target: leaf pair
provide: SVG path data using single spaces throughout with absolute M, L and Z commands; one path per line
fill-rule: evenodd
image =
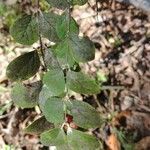
M 64 133 L 64 130 L 59 128 L 54 128 L 54 125 L 46 120 L 45 117 L 41 117 L 33 122 L 32 124 L 28 126 L 25 130 L 26 133 L 35 134 L 41 134 L 41 141 L 43 145 L 50 146 L 56 146 L 58 150 L 61 149 L 66 150 L 70 149 L 71 150 L 84 150 L 82 149 L 89 150 L 95 150 L 99 147 L 99 143 L 96 138 L 92 136 L 77 130 L 71 129 L 72 128 L 68 127 L 67 133 L 68 134 Z M 57 99 L 50 100 L 49 98 L 48 102 L 49 101 L 47 108 L 48 108 L 49 104 L 54 102 L 53 100 L 60 106 L 57 107 L 61 106 L 59 105 Z M 48 112 L 50 113 L 49 115 L 53 116 L 52 118 L 56 120 L 56 118 L 58 119 L 58 115 L 57 118 L 55 115 L 57 115 L 53 112 Z M 58 111 L 59 108 L 53 106 L 53 110 Z M 90 105 L 85 108 L 91 109 L 91 107 L 94 111 L 94 107 L 93 109 Z M 88 122 L 86 122 L 84 123 L 84 120 L 82 120 L 82 124 L 84 124 Z M 93 111 L 89 111 L 90 114 Z M 80 116 L 83 114 L 77 114 Z M 61 100 L 58 101 L 61 103 Z M 87 104 L 85 103 L 85 105 L 89 105 Z M 51 105 L 50 110 L 52 107 Z M 72 104 L 74 105 L 73 102 Z M 90 115 L 89 118 L 90 120 Z M 98 115 L 97 118 L 98 120 Z M 83 101 L 82 103 L 84 103 Z M 53 128 L 55 129 L 52 129 Z
M 12 26 L 10 30 L 10 33 L 12 36 L 18 43 L 26 45 L 31 45 L 39 39 L 39 34 L 40 34 L 44 37 L 50 40 L 50 41 L 57 42 L 64 38 L 66 35 L 68 31 L 69 28 L 70 32 L 74 32 L 78 33 L 79 31 L 78 26 L 72 17 L 70 18 L 69 14 L 65 13 L 61 15 L 62 16 L 52 13 L 48 13 L 42 12 L 44 13 L 40 13 L 37 17 L 35 16 L 24 14 L 24 15 L 19 17 Z
M 87 75 L 80 72 L 77 72 L 69 71 L 67 75 L 66 83 L 65 84 L 65 79 L 62 71 L 60 70 L 49 70 L 45 75 L 43 79 L 43 83 L 44 83 L 51 93 L 51 96 L 58 96 L 62 95 L 65 91 L 65 87 L 75 92 L 83 94 L 96 94 L 100 92 L 100 88 L 98 84 L 97 84 L 95 80 Z
M 78 126 L 86 129 L 91 128 L 95 128 L 101 125 L 102 121 L 100 118 L 99 114 L 97 112 L 93 107 L 86 103 L 81 101 L 70 101 L 72 102 L 66 101 L 68 102 L 61 100 L 63 99 L 57 98 L 52 97 L 48 99 L 47 99 L 43 105 L 43 113 L 46 118 L 49 122 L 53 122 L 55 124 L 61 124 L 64 122 L 65 118 L 65 111 L 67 111 L 73 116 L 73 120 L 76 125 Z M 66 110 L 63 109 L 66 107 Z
M 47 146 L 56 146 L 57 150 L 75 150 L 95 150 L 99 147 L 99 143 L 96 138 L 92 136 L 77 130 L 72 129 L 67 135 L 66 135 L 62 129 L 56 128 L 49 131 L 47 131 L 41 134 L 41 140 L 42 144 L 46 145 Z
M 41 14 L 37 17 L 30 15 L 24 14 L 24 15 L 19 17 L 11 27 L 10 32 L 10 33 L 12 36 L 18 43 L 26 45 L 31 45 L 38 40 L 39 36 L 39 33 L 43 35 L 45 37 L 53 41 L 58 41 L 58 37 L 56 33 L 55 27 L 56 23 L 56 17 L 58 17 L 59 16 L 54 14 L 48 13 L 45 13 Z

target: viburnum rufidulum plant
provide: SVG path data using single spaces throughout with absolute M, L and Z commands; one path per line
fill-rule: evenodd
M 39 47 L 16 58 L 7 66 L 7 77 L 16 82 L 12 90 L 12 99 L 16 105 L 22 108 L 31 108 L 38 105 L 42 112 L 43 116 L 36 120 L 24 130 L 25 132 L 33 134 L 34 133 L 40 135 L 40 139 L 43 145 L 50 146 L 55 146 L 59 150 L 92 150 L 99 149 L 99 141 L 93 136 L 85 133 L 90 127 L 94 129 L 101 126 L 102 120 L 99 113 L 92 106 L 85 102 L 73 99 L 70 99 L 70 91 L 82 94 L 96 94 L 100 92 L 100 87 L 94 78 L 82 72 L 79 66 L 79 62 L 85 63 L 94 59 L 95 55 L 95 49 L 93 44 L 88 37 L 79 37 L 79 28 L 75 20 L 71 17 L 70 10 L 74 5 L 84 5 L 88 0 L 46 0 L 51 6 L 63 10 L 63 14 L 59 15 L 49 11 L 41 12 L 38 0 L 38 8 L 36 12 L 29 14 L 23 14 L 15 21 L 10 30 L 10 32 L 15 41 L 21 44 L 27 45 L 31 45 L 39 40 Z M 41 75 L 41 80 L 27 85 L 23 82 L 38 73 L 40 66 L 44 66 L 44 70 Z M 43 41 L 43 37 L 55 43 L 53 46 L 49 47 L 44 46 Z

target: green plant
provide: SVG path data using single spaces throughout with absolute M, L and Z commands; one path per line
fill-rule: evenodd
M 12 145 L 4 145 L 4 150 L 15 150 L 14 146 Z
M 10 109 L 12 105 L 12 101 L 10 101 L 2 105 L 0 105 L 0 117 L 4 114 L 7 109 Z
M 39 1 L 37 1 L 37 9 L 29 15 L 24 14 L 19 17 L 12 26 L 10 30 L 11 35 L 18 43 L 26 45 L 31 45 L 39 40 L 40 46 L 33 51 L 24 54 L 18 57 L 9 64 L 7 68 L 7 76 L 13 81 L 17 81 L 12 90 L 12 100 L 19 106 L 23 108 L 30 108 L 39 105 L 40 109 L 42 110 L 43 116 L 34 122 L 25 129 L 26 132 L 31 133 L 36 133 L 40 134 L 41 141 L 44 145 L 51 146 L 55 146 L 59 149 L 83 150 L 92 150 L 99 149 L 99 141 L 93 136 L 79 130 L 82 128 L 86 131 L 90 128 L 95 128 L 100 127 L 103 121 L 99 113 L 90 105 L 82 101 L 74 100 L 70 100 L 70 91 L 72 91 L 83 94 L 96 94 L 100 92 L 100 86 L 95 79 L 88 75 L 81 72 L 79 65 L 80 62 L 84 63 L 93 60 L 95 56 L 95 49 L 93 44 L 88 37 L 79 37 L 79 28 L 76 22 L 71 16 L 71 7 L 76 4 L 80 5 L 85 4 L 88 0 L 46 0 L 50 5 L 57 8 L 65 10 L 62 15 L 55 14 L 51 12 L 41 12 Z M 31 85 L 24 84 L 21 82 L 35 75 L 38 71 L 40 66 L 44 66 L 44 71 L 40 75 L 42 80 L 29 84 Z M 48 47 L 43 44 L 42 37 L 49 39 L 51 41 L 55 42 L 55 46 Z
M 2 2 L 0 2 L 0 18 L 4 26 L 5 25 L 8 27 L 12 26 L 11 25 L 14 21 L 17 16 L 17 15 L 19 12 L 18 8 L 16 7 L 7 6 L 7 5 Z
M 133 150 L 135 146 L 134 143 L 133 138 L 134 137 L 128 134 L 128 139 L 126 133 L 126 132 L 122 130 L 119 130 L 115 128 L 113 129 L 115 133 L 116 133 L 119 140 L 124 150 Z

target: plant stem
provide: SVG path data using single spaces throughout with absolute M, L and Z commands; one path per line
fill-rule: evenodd
M 41 52 L 41 57 L 42 57 L 43 63 L 44 64 L 44 70 L 47 71 L 47 67 L 44 59 L 44 52 L 43 52 L 43 43 L 42 43 L 42 37 L 41 37 L 41 33 L 40 30 L 38 29 L 38 32 L 39 32 L 40 53 Z M 36 5 L 38 9 L 38 18 L 40 13 L 39 11 L 40 10 L 40 4 L 39 4 L 39 0 L 36 0 Z M 38 26 L 39 26 L 39 19 L 38 19 Z M 38 28 L 40 28 L 38 27 Z
M 44 58 L 43 45 L 41 35 L 39 30 L 39 36 L 40 48 L 42 58 L 44 66 L 44 70 L 47 71 L 47 68 Z
M 124 86 L 102 86 L 101 89 L 104 90 L 123 90 L 124 88 Z
M 70 32 L 70 26 L 71 14 L 71 10 L 70 5 L 71 7 L 70 2 L 70 0 L 68 0 L 68 8 L 69 6 L 68 13 L 69 17 L 68 26 L 68 36 Z

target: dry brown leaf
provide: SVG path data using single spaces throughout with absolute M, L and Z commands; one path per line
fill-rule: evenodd
M 150 136 L 148 136 L 144 138 L 138 142 L 135 146 L 135 150 L 149 150 L 150 148 Z
M 132 112 L 130 111 L 124 111 L 120 112 L 116 117 L 115 115 L 115 119 L 114 117 L 112 123 L 114 126 L 126 126 L 126 118 L 129 118 L 132 114 Z
M 128 130 L 132 131 L 136 131 L 136 134 L 137 132 L 140 138 L 147 136 L 150 136 L 150 127 L 149 129 L 150 123 L 150 119 L 149 121 L 150 114 L 148 113 L 144 113 L 136 111 L 123 111 L 117 115 L 113 120 L 112 124 L 117 127 L 123 127 L 127 129 Z
M 106 143 L 109 148 L 109 150 L 121 150 L 121 148 L 119 140 L 118 140 L 116 135 L 115 134 L 111 134 L 106 141 Z

